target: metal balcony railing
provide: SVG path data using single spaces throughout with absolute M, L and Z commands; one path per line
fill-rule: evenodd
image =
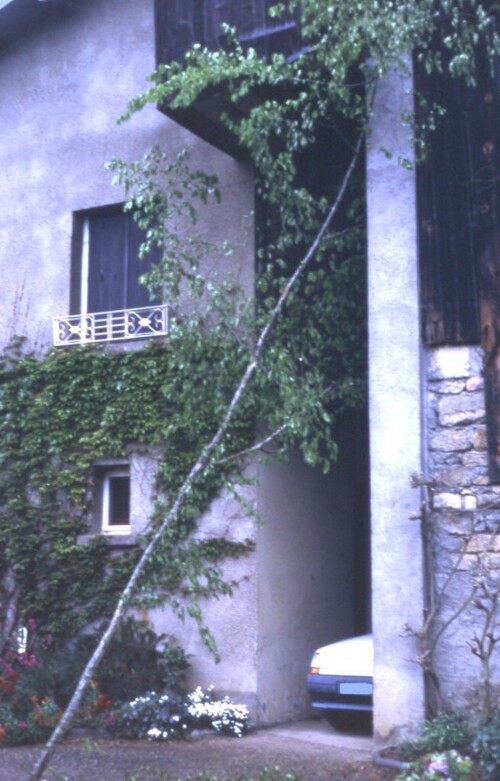
M 126 340 L 132 340 L 157 336 L 164 336 L 168 334 L 168 304 L 154 306 L 95 313 L 57 317 L 53 317 L 53 341 L 55 346 L 87 344 Z

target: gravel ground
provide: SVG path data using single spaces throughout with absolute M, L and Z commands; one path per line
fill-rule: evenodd
M 283 727 L 254 731 L 240 739 L 205 733 L 186 741 L 159 743 L 102 739 L 68 739 L 58 750 L 45 777 L 46 781 L 162 781 L 165 773 L 176 778 L 186 779 L 208 771 L 221 779 L 243 775 L 254 776 L 263 768 L 279 767 L 282 772 L 293 773 L 309 781 L 393 781 L 397 771 L 375 766 L 372 762 L 373 745 L 370 737 L 344 735 L 319 722 L 309 721 Z M 27 781 L 38 749 L 33 747 L 0 748 L 0 781 Z

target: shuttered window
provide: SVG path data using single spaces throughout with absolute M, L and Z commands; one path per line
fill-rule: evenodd
M 152 300 L 147 288 L 140 282 L 140 278 L 150 269 L 152 263 L 159 260 L 159 253 L 153 253 L 145 259 L 140 259 L 139 252 L 144 235 L 130 214 L 125 214 L 120 211 L 107 211 L 90 214 L 79 215 L 75 221 L 75 230 L 76 238 L 74 248 L 71 302 L 72 314 L 103 312 L 148 306 Z

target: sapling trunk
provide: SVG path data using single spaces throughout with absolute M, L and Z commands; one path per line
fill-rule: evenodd
M 261 330 L 255 343 L 252 356 L 233 395 L 220 426 L 213 438 L 204 448 L 188 474 L 166 516 L 145 549 L 120 597 L 110 622 L 82 674 L 72 697 L 56 728 L 42 750 L 30 773 L 30 781 L 39 781 L 41 776 L 56 748 L 67 732 L 73 721 L 82 701 L 85 691 L 96 672 L 106 650 L 135 592 L 139 581 L 159 541 L 179 511 L 197 478 L 210 463 L 225 435 L 237 411 L 239 404 L 258 368 L 270 334 L 292 290 L 315 255 L 343 201 L 347 188 L 357 164 L 364 140 L 364 132 L 360 132 L 355 150 L 345 173 L 336 197 L 327 215 L 308 250 L 289 278 Z

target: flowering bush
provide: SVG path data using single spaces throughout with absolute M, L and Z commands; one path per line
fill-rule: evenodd
M 47 734 L 56 724 L 60 716 L 60 711 L 51 695 L 52 674 L 49 661 L 52 638 L 49 634 L 43 638 L 39 637 L 34 619 L 28 619 L 26 627 L 22 627 L 20 631 L 5 639 L 0 646 L 0 744 L 5 745 L 13 745 L 32 742 L 45 738 Z
M 198 726 L 210 726 L 219 732 L 237 737 L 241 737 L 248 727 L 249 714 L 246 706 L 235 704 L 226 696 L 221 700 L 216 700 L 213 691 L 213 687 L 209 687 L 206 693 L 199 687 L 187 696 L 187 708 L 188 712 Z
M 211 686 L 205 693 L 199 686 L 195 691 L 188 695 L 186 699 L 176 695 L 151 692 L 130 702 L 112 713 L 110 727 L 113 733 L 122 737 L 135 738 L 147 737 L 153 740 L 164 740 L 187 736 L 193 728 L 212 728 L 221 733 L 241 737 L 248 727 L 248 711 L 245 706 L 234 704 L 226 697 L 221 700 L 216 700 Z
M 45 740 L 60 718 L 62 710 L 66 705 L 97 639 L 95 635 L 80 635 L 57 642 L 49 635 L 42 636 L 38 631 L 35 620 L 30 618 L 15 634 L 0 640 L 0 745 L 15 745 Z M 187 714 L 183 696 L 179 694 L 184 673 L 188 665 L 187 657 L 174 638 L 155 634 L 146 623 L 130 618 L 124 622 L 118 635 L 110 646 L 99 671 L 99 680 L 92 680 L 74 720 L 75 727 L 108 728 L 118 719 L 110 713 L 115 703 L 125 702 L 157 685 L 177 694 L 162 695 L 160 703 L 151 704 L 140 717 L 150 725 L 155 713 L 162 732 L 171 737 L 183 733 L 179 714 L 184 713 L 186 723 L 192 718 Z M 139 706 L 134 702 L 117 710 L 124 734 L 143 737 L 135 714 Z M 143 698 L 137 697 L 137 703 L 142 703 Z
M 110 730 L 121 737 L 134 738 L 168 739 L 182 737 L 188 734 L 191 726 L 183 698 L 174 694 L 159 694 L 151 692 L 124 705 L 112 714 L 110 722 Z
M 461 755 L 458 751 L 452 749 L 450 750 L 432 754 L 416 762 L 411 763 L 407 771 L 397 777 L 397 781 L 471 781 L 474 767 L 473 761 L 469 757 Z
M 45 740 L 57 724 L 62 712 L 54 694 L 56 675 L 52 637 L 48 635 L 42 638 L 38 635 L 36 623 L 33 619 L 29 619 L 26 626 L 4 640 L 0 653 L 0 745 L 17 745 Z M 111 700 L 99 691 L 99 683 L 92 681 L 82 707 L 78 713 L 76 723 L 86 726 L 96 726 L 103 723 L 105 715 L 112 706 Z

